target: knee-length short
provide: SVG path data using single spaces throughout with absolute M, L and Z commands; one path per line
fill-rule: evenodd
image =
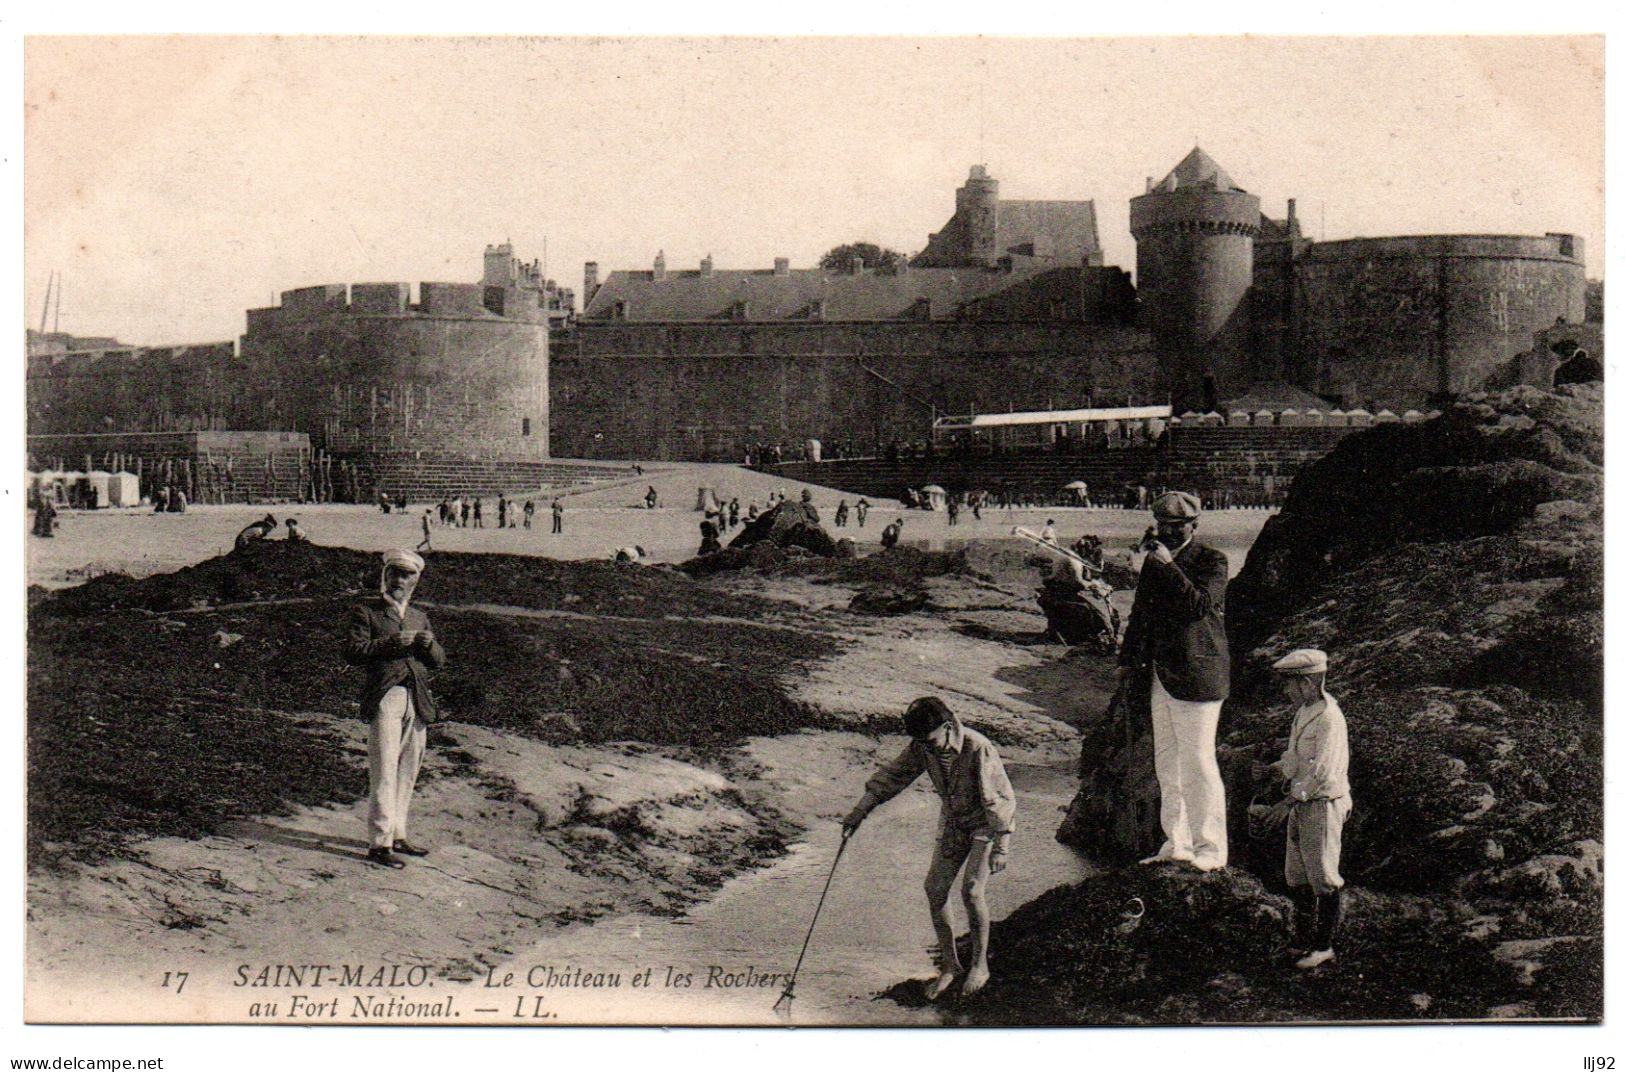
M 1287 826 L 1285 876 L 1288 886 L 1309 886 L 1318 894 L 1324 895 L 1343 886 L 1344 881 L 1339 872 L 1343 825 L 1352 807 L 1352 798 L 1346 795 L 1335 799 L 1321 798 L 1298 803 L 1292 807 Z

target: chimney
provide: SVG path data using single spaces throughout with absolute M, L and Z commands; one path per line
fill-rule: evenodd
M 789 262 L 788 258 L 779 257 L 774 259 L 774 272 L 775 276 L 787 276 L 789 271 Z
M 700 273 L 702 277 L 709 277 L 713 275 L 714 263 L 711 255 L 708 253 L 702 260 L 700 264 Z
M 865 265 L 863 258 L 855 255 L 852 259 L 851 266 L 852 275 L 860 275 L 864 271 Z
M 590 303 L 599 286 L 598 271 L 598 264 L 594 261 L 587 261 L 584 267 L 584 305 Z
M 663 250 L 660 250 L 657 254 L 653 264 L 653 279 L 657 281 L 663 281 L 666 277 L 666 262 Z
M 1145 193 L 1152 193 L 1154 184 L 1152 176 L 1147 176 L 1145 180 Z
M 1297 227 L 1296 198 L 1289 198 L 1287 204 L 1288 209 L 1286 225 L 1288 235 L 1291 236 L 1296 232 Z

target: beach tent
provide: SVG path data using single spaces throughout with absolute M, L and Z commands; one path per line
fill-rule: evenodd
M 119 472 L 111 476 L 109 483 L 109 504 L 115 507 L 133 507 L 139 505 L 140 499 L 139 480 L 135 473 Z
M 84 489 L 82 502 L 84 506 L 94 509 L 101 509 L 110 506 L 110 487 L 113 474 L 103 470 L 94 470 L 84 474 L 81 484 Z
M 933 510 L 941 510 L 946 508 L 947 493 L 940 485 L 930 484 L 921 489 L 921 493 L 927 508 Z

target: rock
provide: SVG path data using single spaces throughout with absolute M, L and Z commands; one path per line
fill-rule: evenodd
M 1562 948 L 1579 942 L 1592 940 L 1583 936 L 1557 936 L 1547 938 L 1507 941 L 1496 946 L 1493 952 L 1495 959 L 1507 965 L 1515 971 L 1518 982 L 1525 987 L 1534 986 L 1538 975 L 1545 966 L 1546 959 Z

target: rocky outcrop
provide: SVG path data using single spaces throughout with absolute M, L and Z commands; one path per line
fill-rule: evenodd
M 1331 655 L 1330 685 L 1349 719 L 1355 809 L 1344 836 L 1344 875 L 1353 886 L 1386 898 L 1412 898 L 1463 938 L 1498 952 L 1492 963 L 1505 967 L 1476 1016 L 1516 1007 L 1524 1015 L 1599 1015 L 1602 996 L 1577 982 L 1601 971 L 1584 956 L 1601 934 L 1602 718 L 1602 400 L 1600 384 L 1542 390 L 1528 387 L 1466 399 L 1426 424 L 1381 426 L 1351 438 L 1298 477 L 1285 508 L 1266 525 L 1229 593 L 1234 688 L 1221 723 L 1219 752 L 1231 814 L 1231 861 L 1280 888 L 1281 835 L 1249 836 L 1246 805 L 1277 796 L 1264 765 L 1280 755 L 1291 713 L 1276 694 L 1267 664 L 1292 647 L 1321 647 Z M 1083 788 L 1060 835 L 1108 860 L 1124 860 L 1155 846 L 1156 786 L 1143 714 L 1136 703 L 1119 702 L 1083 744 Z

